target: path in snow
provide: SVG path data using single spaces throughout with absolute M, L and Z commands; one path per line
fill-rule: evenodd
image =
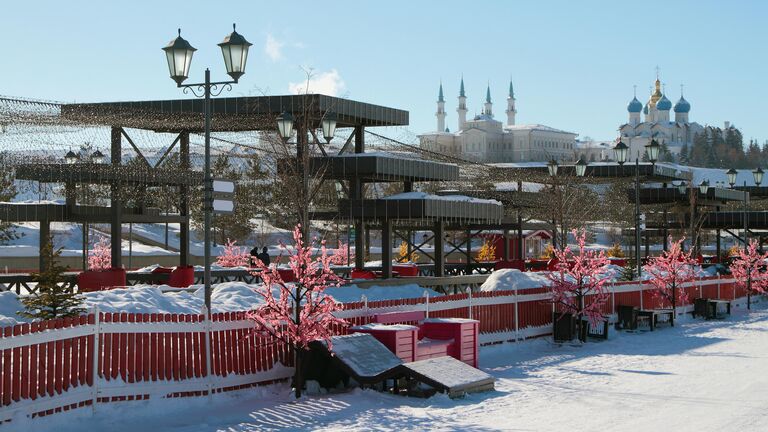
M 474 431 L 507 430 L 545 431 L 559 430 L 586 431 L 613 429 L 632 430 L 718 431 L 723 430 L 768 431 L 768 400 L 764 397 L 768 382 L 768 310 L 760 309 L 748 315 L 741 310 L 728 320 L 707 322 L 681 318 L 678 327 L 640 334 L 613 333 L 610 341 L 590 343 L 584 346 L 555 345 L 543 339 L 481 348 L 481 367 L 498 378 L 495 392 L 471 395 L 461 400 L 451 400 L 441 395 L 428 399 L 407 398 L 359 390 L 344 394 L 312 397 L 292 403 L 286 384 L 218 396 L 210 403 L 204 398 L 98 405 L 94 418 L 81 410 L 32 421 L 33 429 L 81 432 L 85 430 L 107 430 L 114 432 L 145 430 L 181 432 L 288 430 L 451 430 Z

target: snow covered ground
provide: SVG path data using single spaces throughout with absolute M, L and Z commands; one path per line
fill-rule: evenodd
M 90 408 L 12 424 L 21 430 L 60 431 L 108 430 L 112 432 L 147 430 L 175 432 L 301 430 L 334 430 L 357 431 L 384 430 L 449 430 L 472 431 L 514 430 L 537 431 L 647 430 L 702 431 L 768 431 L 768 401 L 765 397 L 768 379 L 764 369 L 768 355 L 768 311 L 763 306 L 749 315 L 741 311 L 725 321 L 680 320 L 676 328 L 663 328 L 653 333 L 615 334 L 606 342 L 591 342 L 583 346 L 556 345 L 544 339 L 480 348 L 481 368 L 497 378 L 496 391 L 453 400 L 441 395 L 426 399 L 407 398 L 359 390 L 350 393 L 307 397 L 297 402 L 293 401 L 285 384 L 196 399 L 156 400 L 99 405 L 92 417 Z

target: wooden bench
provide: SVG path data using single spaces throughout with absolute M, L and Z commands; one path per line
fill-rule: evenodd
M 657 326 L 659 322 L 659 317 L 666 317 L 666 322 L 669 322 L 671 324 L 674 312 L 673 309 L 651 309 L 649 310 L 638 310 L 638 317 L 643 317 L 647 319 L 651 331 L 655 331 L 654 330 Z
M 699 298 L 694 300 L 694 309 L 692 313 L 693 317 L 702 316 L 706 319 L 711 319 L 722 318 L 726 315 L 731 315 L 731 301 L 718 299 Z M 720 306 L 725 306 L 725 313 L 721 314 L 720 311 Z

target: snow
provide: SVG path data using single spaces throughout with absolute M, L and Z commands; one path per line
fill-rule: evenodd
M 546 276 L 547 272 L 522 272 L 516 269 L 501 269 L 495 271 L 489 275 L 488 279 L 480 286 L 479 290 L 484 292 L 487 291 L 510 290 L 518 289 L 519 290 L 537 288 L 548 286 L 552 283 Z
M 352 327 L 351 326 L 351 330 L 372 330 L 383 331 L 381 330 L 390 331 L 399 331 L 414 330 L 418 330 L 418 327 L 416 326 L 401 324 L 389 324 L 371 323 L 368 324 Z
M 98 306 L 101 312 L 161 313 L 200 314 L 204 304 L 204 284 L 191 285 L 189 291 L 174 289 L 166 285 L 137 285 L 127 288 L 121 288 L 110 290 L 84 293 L 84 307 L 91 309 Z M 362 295 L 366 295 L 369 301 L 422 297 L 426 291 L 433 297 L 442 295 L 435 291 L 411 284 L 402 286 L 373 286 L 369 288 L 360 288 L 355 285 L 329 288 L 324 291 L 338 302 L 353 302 L 360 301 Z M 263 303 L 263 299 L 256 291 L 257 285 L 251 285 L 240 282 L 228 282 L 213 285 L 212 298 L 212 312 L 247 311 Z M 12 325 L 26 320 L 18 316 L 17 312 L 23 309 L 18 297 L 13 291 L 0 292 L 0 325 Z M 274 295 L 279 296 L 279 290 L 274 287 Z
M 435 323 L 479 323 L 479 321 L 477 320 L 462 318 L 428 318 L 424 320 L 424 322 Z
M 452 400 L 442 394 L 426 399 L 410 398 L 357 389 L 347 393 L 305 397 L 295 402 L 286 383 L 197 398 L 159 399 L 101 404 L 94 410 L 85 408 L 29 420 L 14 420 L 12 427 L 17 430 L 80 432 L 87 430 L 108 430 L 112 432 L 133 432 L 137 430 L 154 430 L 167 432 L 313 430 L 319 431 L 420 430 L 529 430 L 533 431 L 642 430 L 672 430 L 678 432 L 718 431 L 764 432 L 768 423 L 768 402 L 763 391 L 768 384 L 768 375 L 762 372 L 763 361 L 768 355 L 768 311 L 761 307 L 746 315 L 742 309 L 724 321 L 679 320 L 677 327 L 642 333 L 611 333 L 610 340 L 582 345 L 554 344 L 544 338 L 515 344 L 494 345 L 480 348 L 481 369 L 496 379 L 496 391 L 467 395 L 464 399 Z
M 501 203 L 495 200 L 474 198 L 461 195 L 434 195 L 423 192 L 406 192 L 384 197 L 385 200 L 407 200 L 416 199 L 435 200 L 454 201 L 491 204 L 497 205 L 501 205 Z
M 372 286 L 368 288 L 360 288 L 356 285 L 347 285 L 339 287 L 331 287 L 326 289 L 325 293 L 331 296 L 338 302 L 356 302 L 361 300 L 361 296 L 365 295 L 369 302 L 372 301 L 402 299 L 423 297 L 426 293 L 431 297 L 442 296 L 439 292 L 414 284 L 406 284 L 408 285 L 388 286 Z
M 333 354 L 346 364 L 360 377 L 373 377 L 381 374 L 401 364 L 402 360 L 393 353 L 374 337 L 366 333 L 354 333 L 348 335 L 331 337 Z

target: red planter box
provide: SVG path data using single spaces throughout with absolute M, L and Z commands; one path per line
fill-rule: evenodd
M 82 272 L 77 275 L 77 282 L 80 292 L 88 292 L 106 290 L 120 286 L 126 286 L 126 271 L 121 268 L 114 268 L 106 271 L 88 271 Z
M 350 274 L 350 278 L 353 279 L 376 279 L 376 276 L 374 272 L 367 270 L 353 269 Z
M 277 269 L 278 273 L 284 282 L 288 283 L 289 282 L 295 282 L 295 276 L 292 269 L 283 269 L 279 268 Z
M 178 266 L 171 271 L 169 280 L 168 281 L 168 285 L 172 287 L 182 288 L 187 287 L 194 284 L 194 266 Z
M 410 264 L 397 264 L 392 266 L 393 271 L 397 272 L 399 276 L 407 276 L 405 277 L 418 276 L 419 274 L 419 270 L 418 266 Z

